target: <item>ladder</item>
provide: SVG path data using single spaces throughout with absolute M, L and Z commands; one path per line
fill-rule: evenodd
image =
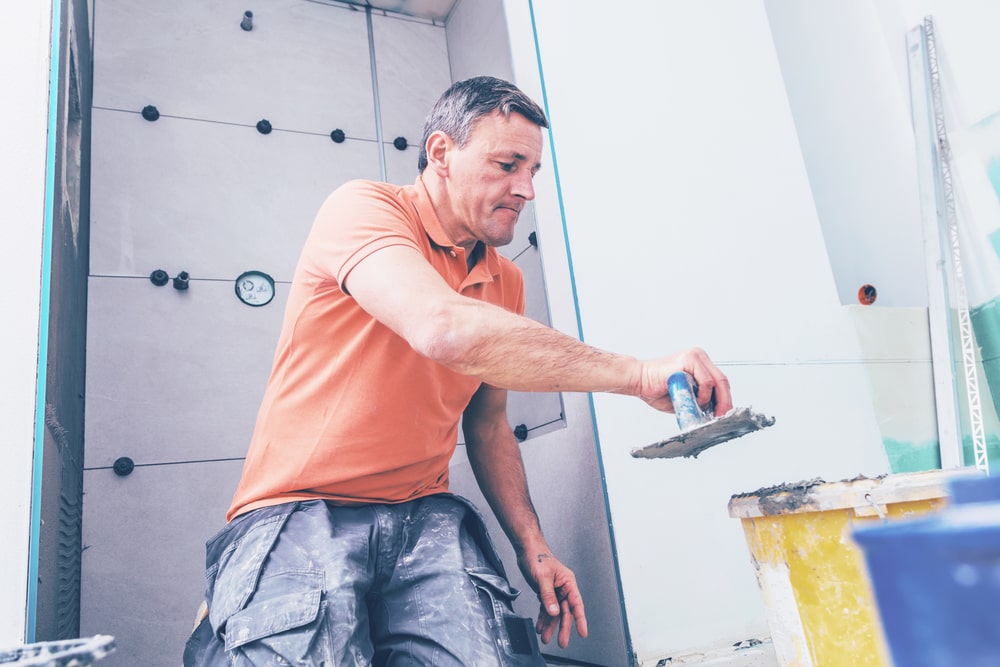
M 946 128 L 933 17 L 927 16 L 921 24 L 907 34 L 907 49 L 910 73 L 910 91 L 921 180 L 920 186 L 928 264 L 929 307 L 933 368 L 942 469 L 963 466 L 961 437 L 957 416 L 950 331 L 952 326 L 946 286 L 949 281 L 953 287 L 967 403 L 976 468 L 987 473 L 989 469 L 981 405 L 974 337 L 971 322 L 960 244 L 953 178 L 951 168 L 951 150 Z M 944 260 L 940 245 L 942 231 L 946 232 L 950 263 Z M 941 274 L 935 281 L 935 271 Z

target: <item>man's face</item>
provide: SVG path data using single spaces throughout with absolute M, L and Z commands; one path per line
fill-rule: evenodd
M 512 112 L 509 119 L 498 112 L 481 118 L 476 122 L 464 147 L 454 149 L 448 172 L 448 188 L 453 207 L 463 226 L 463 236 L 471 237 L 490 246 L 502 246 L 511 242 L 520 211 L 534 196 L 532 178 L 539 169 L 542 150 L 541 128 L 520 114 Z M 460 245 L 464 239 L 453 239 Z

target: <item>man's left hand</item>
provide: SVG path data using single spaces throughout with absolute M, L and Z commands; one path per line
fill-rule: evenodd
M 562 648 L 568 647 L 571 630 L 575 622 L 577 633 L 585 639 L 588 633 L 583 600 L 578 588 L 574 573 L 557 559 L 547 552 L 533 554 L 528 553 L 518 559 L 523 574 L 536 591 L 540 601 L 540 608 L 535 628 L 543 644 L 549 644 L 558 627 L 558 645 Z

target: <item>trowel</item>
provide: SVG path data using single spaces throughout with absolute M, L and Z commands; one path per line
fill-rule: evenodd
M 775 418 L 754 411 L 748 407 L 734 407 L 721 416 L 715 417 L 711 410 L 702 410 L 697 402 L 693 379 L 687 372 L 676 372 L 668 378 L 667 387 L 674 409 L 680 433 L 655 443 L 632 450 L 631 455 L 636 458 L 657 458 L 696 457 L 705 450 L 714 446 L 775 424 Z

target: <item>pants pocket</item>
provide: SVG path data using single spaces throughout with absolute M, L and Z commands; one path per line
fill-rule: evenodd
M 227 620 L 225 631 L 225 649 L 237 665 L 332 665 L 333 661 L 327 653 L 328 642 L 316 639 L 323 626 L 324 600 L 323 596 L 324 574 L 320 571 L 294 571 L 263 578 L 257 591 L 246 606 Z
M 506 667 L 545 667 L 546 663 L 541 656 L 532 620 L 514 613 L 512 603 L 520 593 L 511 587 L 505 578 L 483 568 L 471 568 L 466 571 L 479 592 L 480 599 L 489 614 L 490 624 L 496 637 L 502 665 Z
M 270 508 L 258 511 L 259 515 L 249 514 L 243 522 L 238 517 L 228 531 L 216 538 L 219 542 L 209 545 L 209 564 L 207 572 L 207 600 L 211 625 L 216 632 L 221 631 L 228 619 L 243 608 L 255 590 L 265 561 L 292 508 L 281 507 L 282 512 L 272 515 L 265 514 Z

